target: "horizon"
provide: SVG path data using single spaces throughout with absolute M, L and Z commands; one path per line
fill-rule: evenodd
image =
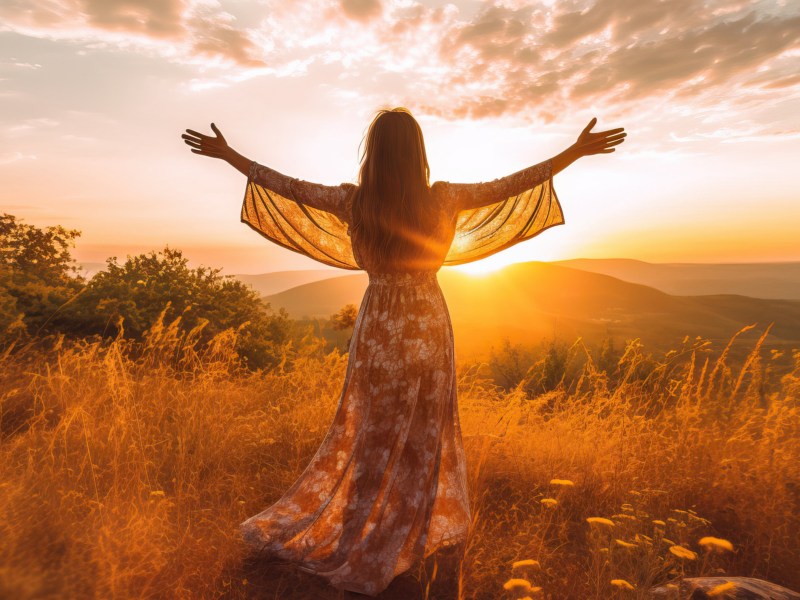
M 320 268 L 316 262 L 269 243 L 239 221 L 246 178 L 225 163 L 190 153 L 179 137 L 186 127 L 210 134 L 209 123 L 215 121 L 232 147 L 249 158 L 291 176 L 328 185 L 356 181 L 359 144 L 372 115 L 379 107 L 408 106 L 423 128 L 433 181 L 490 181 L 551 157 L 570 145 L 592 116 L 599 118 L 595 131 L 624 126 L 629 137 L 618 153 L 584 158 L 553 178 L 567 223 L 475 264 L 476 272 L 532 260 L 625 257 L 656 263 L 739 264 L 800 261 L 795 229 L 800 216 L 795 158 L 800 152 L 800 6 L 762 2 L 745 5 L 726 0 L 700 1 L 694 11 L 655 11 L 631 0 L 623 11 L 602 1 L 573 4 L 547 1 L 514 3 L 363 1 L 293 3 L 174 0 L 155 6 L 139 2 L 78 5 L 74 0 L 59 0 L 48 7 L 34 5 L 24 11 L 0 6 L 0 100 L 4 107 L 0 129 L 0 192 L 6 211 L 35 226 L 60 225 L 83 232 L 73 252 L 80 262 L 98 262 L 169 246 L 183 249 L 190 260 L 240 273 Z
M 471 265 L 442 266 L 441 269 L 452 270 L 478 276 L 486 274 L 494 273 L 507 267 L 529 263 L 541 263 L 550 264 L 575 261 L 627 261 L 658 266 L 744 266 L 767 265 L 783 265 L 800 264 L 800 260 L 735 262 L 713 262 L 647 261 L 635 258 L 625 257 L 574 257 L 565 259 L 543 260 L 534 259 L 509 263 L 477 269 L 470 269 Z M 366 273 L 362 270 L 355 270 L 339 269 L 326 265 L 312 266 L 308 267 L 250 272 L 220 273 L 224 275 L 235 276 L 242 275 L 251 276 L 309 271 L 324 271 L 339 276 L 343 276 Z M 187 265 L 191 268 L 201 267 L 227 269 L 226 267 L 203 263 L 194 260 L 184 254 L 188 261 Z M 76 259 L 75 263 L 81 268 L 85 269 L 87 265 L 105 265 L 106 261 L 80 261 Z M 128 255 L 132 256 L 161 251 L 155 249 Z M 123 263 L 127 259 L 117 255 L 118 262 Z M 481 266 L 486 260 L 474 263 Z

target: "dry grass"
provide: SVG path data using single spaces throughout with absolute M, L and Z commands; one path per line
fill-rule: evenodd
M 233 351 L 234 332 L 217 337 L 211 346 L 200 349 L 173 328 L 156 324 L 143 349 L 125 343 L 66 345 L 44 353 L 29 347 L 0 357 L 0 515 L 0 598 L 286 598 L 337 597 L 318 582 L 279 568 L 246 563 L 236 526 L 277 499 L 306 466 L 321 440 L 335 410 L 347 356 L 295 352 L 288 368 L 252 374 L 239 369 Z M 723 572 L 765 578 L 797 589 L 800 529 L 800 352 L 793 371 L 776 383 L 758 345 L 742 369 L 730 369 L 725 352 L 716 362 L 704 362 L 701 343 L 667 357 L 645 376 L 636 375 L 642 349 L 633 343 L 621 362 L 620 383 L 614 388 L 589 360 L 577 385 L 531 399 L 521 389 L 502 392 L 472 370 L 459 370 L 460 415 L 469 464 L 474 523 L 466 549 L 447 568 L 429 561 L 393 584 L 385 597 L 476 598 L 643 598 L 647 586 L 686 574 Z M 708 535 L 731 541 L 734 552 L 707 550 L 698 541 Z M 668 549 L 675 544 L 696 552 L 697 560 L 682 559 Z M 502 588 L 512 577 L 530 581 L 532 592 L 520 587 Z M 614 525 L 586 522 L 589 517 L 608 518 Z M 528 558 L 540 565 L 511 565 Z

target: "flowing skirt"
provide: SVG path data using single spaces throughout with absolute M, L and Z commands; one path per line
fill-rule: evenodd
M 351 342 L 345 380 L 334 420 L 321 445 L 304 472 L 275 504 L 239 525 L 245 540 L 260 553 L 294 562 L 302 570 L 324 576 L 334 587 L 374 596 L 384 590 L 393 578 L 439 547 L 465 541 L 470 518 L 465 459 L 458 414 L 452 324 L 434 271 L 414 273 L 372 274 L 357 317 Z

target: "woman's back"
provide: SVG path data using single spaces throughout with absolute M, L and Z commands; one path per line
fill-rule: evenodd
M 346 205 L 346 211 L 351 217 L 348 233 L 351 234 L 353 254 L 358 265 L 369 273 L 435 272 L 443 265 L 454 237 L 456 229 L 456 213 L 441 194 L 442 187 L 436 185 L 428 189 L 428 196 L 419 201 L 429 203 L 426 223 L 404 223 L 399 219 L 389 223 L 390 235 L 407 243 L 382 260 L 370 251 L 370 246 L 364 243 L 361 236 L 352 234 L 352 201 L 359 188 L 354 189 Z

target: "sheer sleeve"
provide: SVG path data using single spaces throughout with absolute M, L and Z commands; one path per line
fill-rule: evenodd
M 455 265 L 479 260 L 532 237 L 553 226 L 564 224 L 563 213 L 552 182 L 552 160 L 547 160 L 502 178 L 484 183 L 461 184 L 437 181 L 432 187 L 456 222 L 455 235 L 444 264 Z
M 360 270 L 354 258 L 349 228 L 352 193 L 356 188 L 355 184 L 344 183 L 338 186 L 330 186 L 308 182 L 287 176 L 253 161 L 250 167 L 241 213 L 241 221 L 274 243 L 328 265 L 345 269 Z

